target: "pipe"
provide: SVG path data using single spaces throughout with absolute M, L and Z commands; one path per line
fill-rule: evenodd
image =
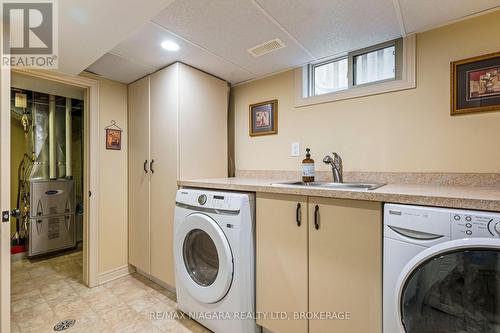
M 57 171 L 56 158 L 56 141 L 55 134 L 56 118 L 56 114 L 55 95 L 49 95 L 49 178 L 53 180 L 57 178 L 56 169 Z
M 66 98 L 66 128 L 65 126 L 66 132 L 66 178 L 71 179 L 72 177 L 72 163 L 71 165 L 72 159 L 72 117 L 71 113 L 72 105 L 72 98 Z

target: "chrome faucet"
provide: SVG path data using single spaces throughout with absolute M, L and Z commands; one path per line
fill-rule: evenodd
M 330 164 L 332 168 L 334 182 L 337 183 L 342 183 L 343 181 L 343 172 L 342 161 L 341 157 L 337 153 L 333 152 L 333 158 L 327 154 L 322 161 L 326 164 Z

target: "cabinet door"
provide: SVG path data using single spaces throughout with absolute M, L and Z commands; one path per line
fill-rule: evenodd
M 228 153 L 227 145 L 228 145 L 227 123 L 229 87 L 226 82 L 184 64 L 179 64 L 179 169 L 179 179 L 216 178 L 227 177 L 228 173 L 227 157 Z
M 309 311 L 313 313 L 328 312 L 340 318 L 328 320 L 309 320 L 309 333 L 335 332 L 350 333 L 381 333 L 382 279 L 382 208 L 380 203 L 372 202 L 309 197 Z M 349 319 L 341 317 L 348 312 Z
M 144 169 L 149 161 L 149 89 L 150 81 L 149 76 L 129 85 L 128 90 L 128 139 L 128 145 L 129 149 L 128 158 L 128 173 L 129 195 L 128 203 L 129 225 L 129 263 L 133 265 L 146 273 L 150 273 L 150 240 L 149 236 L 150 232 L 149 199 L 149 174 Z
M 173 246 L 173 229 L 175 202 L 177 187 L 177 167 L 178 163 L 177 138 L 178 80 L 178 64 L 174 64 L 156 73 L 151 76 L 151 208 L 151 275 L 171 286 L 175 286 L 174 273 Z
M 257 323 L 275 333 L 307 333 L 307 320 L 293 320 L 294 312 L 308 312 L 307 237 L 307 197 L 299 196 L 271 194 L 257 193 L 256 214 L 256 310 L 266 316 L 260 316 Z M 291 320 L 278 320 L 270 315 L 285 312 L 290 316 Z M 297 222 L 297 215 L 301 221 L 301 226 Z

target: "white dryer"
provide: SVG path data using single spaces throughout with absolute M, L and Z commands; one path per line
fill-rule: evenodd
M 384 210 L 383 333 L 500 333 L 500 214 L 485 212 L 390 204 L 386 204 Z
M 217 333 L 254 333 L 259 331 L 255 318 L 255 253 L 254 249 L 255 223 L 255 195 L 245 193 L 223 192 L 193 189 L 182 189 L 177 192 L 174 228 L 174 251 L 177 301 L 179 309 L 209 329 Z

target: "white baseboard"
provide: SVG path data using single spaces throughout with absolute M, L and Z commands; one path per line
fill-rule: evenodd
M 134 272 L 135 271 L 132 265 L 125 265 L 120 267 L 100 273 L 99 272 L 98 281 L 98 285 L 101 285 L 111 281 L 128 275 Z

